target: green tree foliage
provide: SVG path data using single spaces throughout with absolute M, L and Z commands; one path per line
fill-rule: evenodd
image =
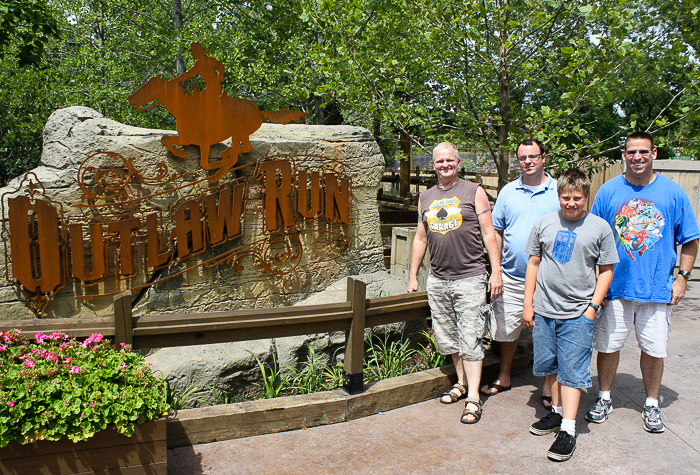
M 674 41 L 674 23 L 661 16 L 658 10 L 646 11 L 647 5 L 619 0 L 556 2 L 549 0 L 469 0 L 457 3 L 448 0 L 380 2 L 369 0 L 307 0 L 306 13 L 323 29 L 328 40 L 316 49 L 323 65 L 328 89 L 337 90 L 353 111 L 363 111 L 366 120 L 377 116 L 413 136 L 414 140 L 432 134 L 436 139 L 449 138 L 462 145 L 489 150 L 498 168 L 501 186 L 507 181 L 507 158 L 513 143 L 526 136 L 545 140 L 561 168 L 574 161 L 611 157 L 628 129 L 638 127 L 658 129 L 678 118 L 676 94 L 686 85 L 662 82 L 661 70 L 675 77 L 674 68 L 682 75 L 688 70 L 688 57 Z M 642 102 L 633 100 L 636 94 L 641 100 L 655 102 L 644 118 L 638 111 Z
M 55 17 L 43 0 L 0 0 L 0 56 L 5 56 L 9 49 L 12 54 L 17 56 L 21 65 L 35 64 L 39 62 L 45 46 L 52 38 L 56 38 L 58 34 L 58 27 Z

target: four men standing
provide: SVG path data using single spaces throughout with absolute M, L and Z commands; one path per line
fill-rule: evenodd
M 498 379 L 480 390 L 486 395 L 510 389 L 510 372 L 522 324 L 524 279 L 528 256 L 524 252 L 525 243 L 535 220 L 559 209 L 556 181 L 544 172 L 545 157 L 542 144 L 535 140 L 524 140 L 516 149 L 522 176 L 502 189 L 491 216 L 487 197 L 481 186 L 458 178 L 460 160 L 456 146 L 446 142 L 437 145 L 433 152 L 433 164 L 439 183 L 421 195 L 419 202 L 419 224 L 413 246 L 408 288 L 409 293 L 418 290 L 417 272 L 426 250 L 430 250 L 431 261 L 427 289 L 437 343 L 441 354 L 451 354 L 459 381 L 440 401 L 449 404 L 467 396 L 461 421 L 470 424 L 480 421 L 482 410 L 478 392 L 483 356 L 482 342 L 487 283 L 483 247 L 487 249 L 492 272 L 487 284 L 496 308 L 492 325 L 494 340 L 501 342 L 501 365 Z M 644 428 L 650 432 L 662 432 L 664 427 L 657 404 L 670 330 L 670 307 L 681 301 L 697 254 L 700 231 L 687 195 L 680 186 L 654 172 L 652 164 L 657 155 L 652 136 L 643 131 L 627 137 L 623 154 L 626 167 L 624 174 L 604 184 L 596 195 L 591 212 L 607 221 L 614 233 L 621 262 L 614 265 L 613 280 L 595 326 L 595 344 L 600 391 L 598 399 L 585 416 L 590 422 L 603 423 L 612 412 L 611 391 L 619 361 L 619 353 L 633 327 L 641 350 L 640 366 L 647 396 L 643 412 Z M 682 245 L 678 278 L 673 278 L 677 245 Z

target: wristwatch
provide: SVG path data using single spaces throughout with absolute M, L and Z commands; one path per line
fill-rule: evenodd
M 689 280 L 691 276 L 691 271 L 687 271 L 679 270 L 678 273 L 678 275 L 683 277 L 687 280 Z
M 589 303 L 588 306 L 592 308 L 597 312 L 600 308 L 601 307 L 592 303 Z

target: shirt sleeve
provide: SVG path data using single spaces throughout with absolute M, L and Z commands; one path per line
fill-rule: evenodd
M 599 258 L 598 257 L 597 265 L 604 265 L 615 264 L 619 262 L 619 257 L 615 240 L 612 230 L 607 222 L 603 221 L 601 224 L 601 228 L 603 231 L 603 236 L 601 242 Z
M 494 229 L 498 231 L 504 231 L 506 226 L 505 219 L 504 204 L 503 204 L 506 200 L 501 193 L 497 198 L 497 199 L 492 212 L 492 221 Z
M 683 191 L 679 193 L 682 209 L 680 213 L 678 213 L 678 219 L 674 226 L 674 234 L 676 242 L 681 245 L 700 237 L 700 233 L 694 211 L 686 193 Z
M 541 217 L 533 226 L 525 246 L 524 251 L 527 254 L 533 256 L 541 256 L 540 235 L 540 230 L 542 219 Z

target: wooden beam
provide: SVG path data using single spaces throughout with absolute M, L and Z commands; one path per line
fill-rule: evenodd
M 346 347 L 344 363 L 344 380 L 343 385 L 345 390 L 350 394 L 356 394 L 362 392 L 363 388 L 364 333 L 365 325 L 366 301 L 366 283 L 348 276 L 347 285 L 347 299 L 352 305 L 352 319 L 350 327 L 346 333 Z
M 121 343 L 133 345 L 133 332 L 132 301 L 131 290 L 126 291 L 118 294 L 114 297 L 114 328 L 115 335 L 113 343 L 115 347 Z

